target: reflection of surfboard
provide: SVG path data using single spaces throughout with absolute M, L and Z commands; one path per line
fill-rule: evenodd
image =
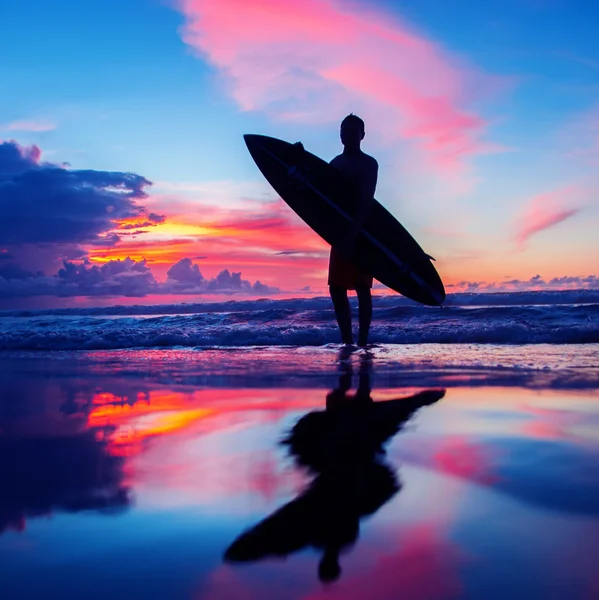
M 239 536 L 226 551 L 225 560 L 229 562 L 255 561 L 268 556 L 286 556 L 308 545 L 323 547 L 330 545 L 337 550 L 356 541 L 358 534 L 358 523 L 362 517 L 373 514 L 401 488 L 394 471 L 381 457 L 383 445 L 396 434 L 419 408 L 435 403 L 445 395 L 445 390 L 425 390 L 411 397 L 375 402 L 370 398 L 369 393 L 341 399 L 336 408 L 307 413 L 297 422 L 284 442 L 298 463 L 306 467 L 315 475 L 315 479 L 303 493 Z
M 285 202 L 317 233 L 331 245 L 337 244 L 353 218 L 356 202 L 355 192 L 347 178 L 339 171 L 321 159 L 303 149 L 276 138 L 258 135 L 245 135 L 244 139 L 252 156 L 262 173 Z M 445 298 L 444 286 L 431 260 L 409 233 L 379 202 L 375 201 L 362 232 L 358 236 L 348 258 L 370 273 L 383 284 L 407 297 L 424 304 L 435 306 L 441 305 Z

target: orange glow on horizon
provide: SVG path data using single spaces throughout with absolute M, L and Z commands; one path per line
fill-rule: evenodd
M 215 236 L 221 233 L 218 227 L 203 224 L 191 223 L 185 223 L 168 220 L 155 226 L 143 236 L 147 239 L 158 239 L 182 236 L 189 236 L 193 238 L 196 236 Z
M 204 277 L 209 280 L 225 269 L 241 273 L 242 279 L 266 284 L 294 297 L 308 297 L 328 294 L 327 281 L 329 246 L 280 199 L 276 201 L 245 201 L 244 205 L 219 206 L 198 200 L 173 200 L 173 214 L 164 221 L 138 231 L 115 228 L 112 232 L 121 237 L 114 247 L 87 247 L 90 263 L 100 265 L 127 258 L 137 261 L 145 261 L 158 282 L 167 281 L 167 271 L 181 259 L 190 259 L 198 265 Z M 439 260 L 435 263 L 448 293 L 467 292 L 534 290 L 576 288 L 575 284 L 547 286 L 543 283 L 537 286 L 532 278 L 539 272 L 546 281 L 572 271 L 570 263 L 557 263 L 551 257 L 531 268 L 512 251 L 508 261 L 517 263 L 517 268 L 506 267 L 505 252 L 499 253 L 491 248 L 484 253 L 460 254 L 449 247 L 445 248 L 439 236 L 428 239 L 427 249 Z M 163 198 L 164 206 L 153 206 L 157 212 L 169 214 L 169 198 Z M 142 225 L 140 216 L 121 221 L 119 225 Z M 386 294 L 394 292 L 385 288 L 374 292 Z M 588 269 L 575 275 L 586 278 Z

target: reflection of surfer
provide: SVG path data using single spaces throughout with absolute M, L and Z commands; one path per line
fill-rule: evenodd
M 366 346 L 372 315 L 372 305 L 371 290 L 373 282 L 372 275 L 363 271 L 345 257 L 355 241 L 373 205 L 378 173 L 378 163 L 374 158 L 364 153 L 360 148 L 361 142 L 365 135 L 364 120 L 351 113 L 341 122 L 340 137 L 344 148 L 343 153 L 335 157 L 330 164 L 345 174 L 355 186 L 358 192 L 358 204 L 353 224 L 349 227 L 340 243 L 332 247 L 330 255 L 328 283 L 343 344 L 353 344 L 351 313 L 347 291 L 356 289 L 359 305 L 359 327 L 358 346 Z
M 351 371 L 340 375 L 339 385 L 327 395 L 325 411 L 314 411 L 301 418 L 293 428 L 285 442 L 298 463 L 308 468 L 316 476 L 305 492 L 241 535 L 226 551 L 225 559 L 232 562 L 251 561 L 270 556 L 286 556 L 307 546 L 319 548 L 323 552 L 319 567 L 319 578 L 324 581 L 333 581 L 341 575 L 339 559 L 341 552 L 353 546 L 359 535 L 360 519 L 375 512 L 389 500 L 400 488 L 394 469 L 383 458 L 383 444 L 393 436 L 419 407 L 433 403 L 443 396 L 445 392 L 429 390 L 408 398 L 373 403 L 370 392 L 369 364 L 366 369 L 361 369 L 359 386 L 355 395 L 348 395 L 351 384 Z

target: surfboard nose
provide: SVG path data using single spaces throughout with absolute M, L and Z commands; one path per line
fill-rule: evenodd
M 265 136 L 257 134 L 244 134 L 243 137 L 245 142 L 248 147 L 256 146 L 261 140 L 264 140 Z

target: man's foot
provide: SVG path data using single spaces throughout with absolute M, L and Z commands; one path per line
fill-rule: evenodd
M 352 345 L 347 345 L 347 344 L 342 346 L 339 352 L 339 360 L 342 361 L 347 361 L 356 350 L 356 346 Z

